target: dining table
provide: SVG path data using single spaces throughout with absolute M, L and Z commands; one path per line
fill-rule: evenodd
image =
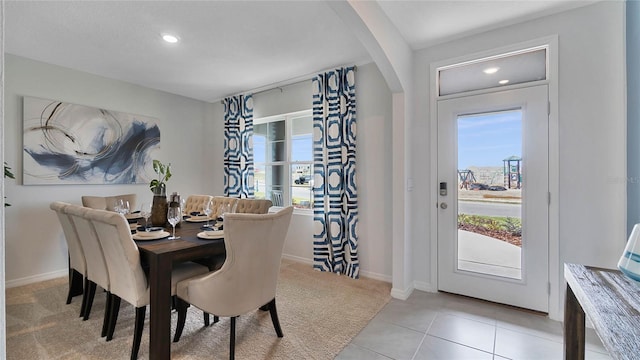
M 171 359 L 171 273 L 175 263 L 190 261 L 209 258 L 213 256 L 225 254 L 224 238 L 212 239 L 200 239 L 197 234 L 203 231 L 202 227 L 206 222 L 189 222 L 189 219 L 184 219 L 175 230 L 175 234 L 180 239 L 135 240 L 140 252 L 141 260 L 147 264 L 149 268 L 148 280 L 150 291 L 150 319 L 149 360 Z M 172 232 L 172 228 L 168 226 L 165 231 Z

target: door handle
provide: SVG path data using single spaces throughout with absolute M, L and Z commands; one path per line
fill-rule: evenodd
M 447 203 L 443 202 L 440 204 L 440 208 L 444 210 L 445 208 L 446 210 L 448 206 Z

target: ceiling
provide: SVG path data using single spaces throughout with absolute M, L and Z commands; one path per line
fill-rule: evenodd
M 12 54 L 132 83 L 203 101 L 215 101 L 230 95 L 251 90 L 260 90 L 310 77 L 316 72 L 344 65 L 367 63 L 373 61 L 364 47 L 327 2 L 323 1 L 25 1 L 7 0 L 5 4 L 5 52 Z M 476 33 L 589 4 L 594 1 L 565 0 L 461 1 L 377 1 L 380 7 L 398 29 L 411 48 L 419 49 Z M 181 40 L 176 44 L 165 43 L 160 37 L 163 33 L 175 33 Z

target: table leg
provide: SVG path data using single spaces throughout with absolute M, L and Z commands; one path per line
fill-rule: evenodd
M 584 360 L 585 356 L 585 314 L 583 309 L 569 285 L 567 284 L 565 304 L 564 325 L 564 360 Z
M 169 256 L 165 256 L 161 255 L 153 255 L 149 257 L 150 277 L 149 275 L 150 295 L 150 329 L 149 356 L 150 360 L 167 359 L 171 359 L 171 338 L 170 334 L 171 326 L 171 316 L 170 312 L 171 308 L 171 282 L 172 262 Z

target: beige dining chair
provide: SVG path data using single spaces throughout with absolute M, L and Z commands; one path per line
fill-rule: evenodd
M 248 199 L 245 198 L 237 200 L 236 208 L 235 213 L 242 213 L 263 214 L 267 213 L 272 205 L 272 201 L 265 199 Z
M 84 252 L 75 226 L 69 216 L 64 211 L 65 208 L 71 204 L 59 201 L 55 201 L 50 204 L 50 209 L 55 211 L 63 230 L 68 249 L 69 259 L 69 289 L 66 301 L 66 304 L 70 304 L 72 299 L 72 289 L 78 286 L 83 287 L 83 299 L 82 304 L 84 304 L 86 293 L 84 290 L 83 284 L 74 284 L 76 277 L 72 275 L 74 270 L 81 274 L 83 278 L 83 282 L 86 275 L 86 262 Z M 84 317 L 84 309 L 81 305 L 80 317 Z
M 88 209 L 87 215 L 94 227 L 106 258 L 106 263 L 111 283 L 110 293 L 113 298 L 110 304 L 111 308 L 109 312 L 112 317 L 109 321 L 107 341 L 113 337 L 121 298 L 134 306 L 136 310 L 134 330 L 134 336 L 131 353 L 131 359 L 137 359 L 143 330 L 146 308 L 150 301 L 150 293 L 147 278 L 141 263 L 139 250 L 132 237 L 127 220 L 123 215 L 109 211 Z M 176 294 L 176 285 L 179 281 L 209 272 L 208 268 L 191 262 L 174 264 L 171 279 L 172 296 Z
M 78 237 L 82 246 L 85 256 L 87 268 L 86 269 L 84 289 L 85 294 L 83 298 L 83 320 L 89 319 L 97 286 L 99 286 L 107 292 L 107 304 L 105 308 L 101 337 L 107 336 L 107 326 L 110 315 L 108 311 L 110 300 L 110 280 L 101 246 L 94 228 L 90 221 L 86 218 L 86 214 L 89 208 L 70 204 L 63 209 L 64 213 L 69 216 L 77 231 Z
M 207 195 L 191 195 L 187 197 L 183 211 L 184 214 L 189 214 L 193 212 L 197 212 L 204 213 L 204 208 L 207 203 L 212 200 L 213 196 Z
M 191 304 L 208 313 L 231 318 L 230 341 L 230 360 L 235 358 L 235 333 L 236 317 L 256 309 L 263 307 L 269 310 L 274 328 L 278 337 L 283 337 L 276 309 L 276 290 L 283 247 L 294 207 L 289 206 L 276 213 L 260 214 L 245 214 L 231 213 L 225 215 L 224 240 L 226 252 L 226 260 L 219 270 L 179 282 L 177 288 L 177 297 L 178 322 L 174 341 L 178 341 L 184 328 L 187 306 Z
M 108 196 L 104 197 L 100 196 L 88 196 L 90 195 L 82 196 L 81 198 L 83 206 L 88 207 L 94 209 L 113 211 L 115 210 L 115 204 L 118 199 L 120 199 L 128 201 L 132 212 L 136 207 L 137 194 L 122 194 L 122 195 Z
M 213 208 L 214 206 L 213 212 L 214 216 L 218 217 L 221 213 L 221 208 L 223 205 L 226 206 L 234 212 L 238 199 L 238 198 L 222 196 L 214 196 L 213 199 Z

